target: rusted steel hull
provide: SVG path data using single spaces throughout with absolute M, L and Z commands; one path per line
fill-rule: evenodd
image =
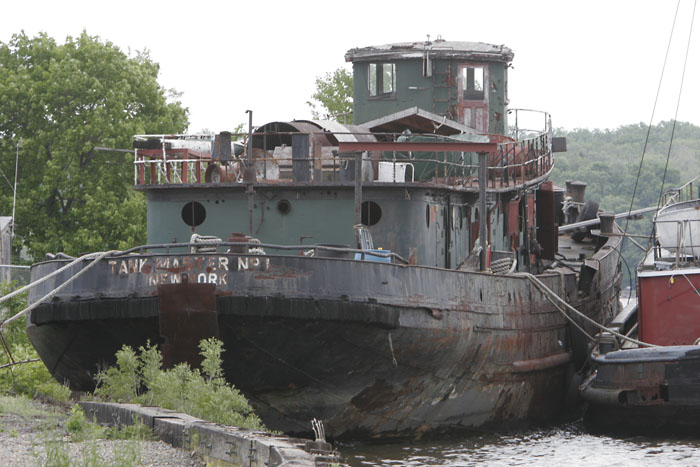
M 337 259 L 288 256 L 248 256 L 214 253 L 210 254 L 132 255 L 109 259 L 66 287 L 54 302 L 42 304 L 30 314 L 27 332 L 53 376 L 77 389 L 86 390 L 94 386 L 93 374 L 114 360 L 114 354 L 123 344 L 139 347 L 147 342 L 162 343 L 163 329 L 182 329 L 170 320 L 196 322 L 200 316 L 209 323 L 198 328 L 197 337 L 216 331 L 225 345 L 224 375 L 248 397 L 267 426 L 290 433 L 309 433 L 311 418 L 322 419 L 330 437 L 400 436 L 438 429 L 512 425 L 526 421 L 546 421 L 562 414 L 567 381 L 566 377 L 577 340 L 562 314 L 523 277 Z M 613 287 L 603 291 L 571 303 L 600 321 L 618 300 Z M 562 297 L 579 297 L 576 273 L 568 271 L 538 276 Z M 173 293 L 186 285 L 192 294 L 201 294 L 201 313 L 190 305 L 169 304 L 158 294 Z M 602 253 L 599 274 L 612 274 L 604 281 L 617 280 L 617 255 Z M 61 266 L 61 260 L 34 265 L 33 277 L 42 277 Z M 60 276 L 41 285 L 29 299 L 34 301 L 66 279 Z M 216 320 L 212 323 L 209 298 L 214 288 Z
M 631 349 L 612 352 L 594 359 L 597 371 L 593 379 L 582 387 L 582 396 L 586 402 L 584 421 L 588 429 L 598 432 L 615 432 L 651 434 L 700 433 L 700 347 L 692 345 L 651 348 Z

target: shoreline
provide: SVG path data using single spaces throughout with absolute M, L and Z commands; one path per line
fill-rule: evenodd
M 296 438 L 259 431 L 226 426 L 206 421 L 167 409 L 129 404 L 106 403 L 93 401 L 76 401 L 85 413 L 87 420 L 102 425 L 125 427 L 142 422 L 157 439 L 105 439 L 100 437 L 79 441 L 74 440 L 67 427 L 71 416 L 69 405 L 30 399 L 24 396 L 0 396 L 0 452 L 8 465 L 44 465 L 49 460 L 61 459 L 71 464 L 93 458 L 109 465 L 115 460 L 130 462 L 135 465 L 202 466 L 212 464 L 257 466 L 292 465 L 340 465 L 340 456 L 329 443 Z
M 66 427 L 66 423 L 70 417 L 68 405 L 30 399 L 24 396 L 15 396 L 5 395 L 0 397 L 0 451 L 4 465 L 46 465 L 48 458 L 65 460 L 67 465 L 73 465 L 89 458 L 96 459 L 107 465 L 112 465 L 114 461 L 127 459 L 134 460 L 133 465 L 157 466 L 161 465 L 197 467 L 206 465 L 202 459 L 190 452 L 175 447 L 160 440 L 122 440 L 96 439 L 77 442 L 72 440 Z

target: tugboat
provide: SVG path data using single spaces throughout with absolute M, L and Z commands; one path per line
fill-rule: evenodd
M 506 46 L 438 40 L 352 49 L 345 54 L 354 72 L 354 125 L 325 121 L 276 121 L 251 129 L 243 144 L 225 132 L 213 138 L 166 135 L 137 136 L 134 143 L 135 185 L 148 199 L 148 244 L 120 252 L 74 258 L 57 255 L 32 266 L 32 280 L 46 279 L 30 291 L 30 302 L 38 304 L 28 317 L 28 335 L 52 374 L 76 390 L 93 389 L 95 372 L 114 361 L 114 353 L 124 345 L 160 344 L 166 366 L 183 360 L 197 365 L 197 342 L 212 335 L 224 341 L 224 375 L 247 397 L 267 426 L 290 434 L 308 434 L 312 418 L 323 420 L 328 438 L 414 436 L 433 430 L 509 426 L 551 420 L 561 415 L 573 366 L 587 359 L 588 347 L 573 321 L 590 332 L 590 324 L 565 314 L 558 299 L 599 323 L 617 314 L 620 282 L 619 237 L 591 237 L 586 230 L 558 236 L 557 225 L 596 216 L 597 206 L 584 201 L 585 184 L 572 184 L 567 195 L 548 181 L 554 165 L 554 151 L 565 149 L 565 140 L 553 138 L 550 115 L 537 112 L 537 131 L 522 127 L 526 112 L 507 108 L 507 70 L 514 54 Z M 509 115 L 516 125 L 510 133 Z
M 584 421 L 588 429 L 593 431 L 646 433 L 697 432 L 700 427 L 700 289 L 700 199 L 694 199 L 693 187 L 697 197 L 698 177 L 679 188 L 665 194 L 667 200 L 654 217 L 655 245 L 648 251 L 637 269 L 637 300 L 632 300 L 599 336 L 599 343 L 592 356 L 594 370 L 586 382 L 581 385 L 581 394 L 586 403 Z

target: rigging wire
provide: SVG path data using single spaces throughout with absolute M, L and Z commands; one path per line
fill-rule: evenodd
M 657 210 L 661 207 L 661 203 L 663 196 L 666 177 L 670 158 L 677 120 L 678 113 L 680 105 L 686 70 L 693 29 L 697 0 L 694 0 L 693 5 L 693 11 L 691 16 L 691 20 L 686 49 L 683 68 L 680 85 L 674 117 L 665 166 L 663 174 L 661 187 L 657 204 Z
M 650 135 L 652 125 L 663 79 L 668 59 L 670 49 L 674 33 L 677 18 L 680 6 L 680 0 L 678 0 L 676 10 L 673 21 L 670 35 L 658 85 L 651 116 L 648 127 L 641 158 L 630 204 L 627 217 L 625 223 L 624 232 L 627 232 L 628 224 L 637 190 L 646 151 Z M 624 238 L 623 240 L 623 249 L 624 247 Z

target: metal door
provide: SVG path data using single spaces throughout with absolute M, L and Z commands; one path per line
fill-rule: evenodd
M 481 132 L 487 133 L 489 128 L 489 113 L 488 96 L 489 70 L 487 64 L 473 63 L 464 63 L 459 65 L 459 74 L 458 78 L 459 88 L 458 98 L 459 106 L 459 121 L 469 127 Z

